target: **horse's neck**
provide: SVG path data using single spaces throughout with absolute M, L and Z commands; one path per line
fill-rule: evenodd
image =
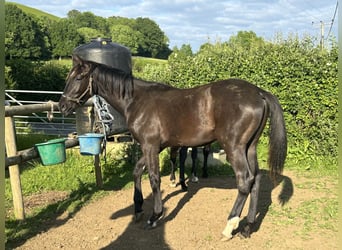
M 174 89 L 175 88 L 171 86 L 163 83 L 154 82 L 150 82 L 139 79 L 134 79 L 134 87 L 137 91 L 134 92 L 139 93 L 143 93 L 151 91 L 152 89 L 158 91 L 158 90 L 162 92 L 164 90 Z
M 122 98 L 117 98 L 117 96 L 106 89 L 104 88 L 98 88 L 98 93 L 96 94 L 104 98 L 106 101 L 108 103 L 120 113 L 120 114 L 125 115 L 125 109 L 127 100 L 121 99 Z
M 126 116 L 126 111 L 130 104 L 134 102 L 134 100 L 143 99 L 146 97 L 143 97 L 149 95 L 152 89 L 156 90 L 160 89 L 161 91 L 164 90 L 172 88 L 171 86 L 164 84 L 152 82 L 148 82 L 143 80 L 134 78 L 133 81 L 133 93 L 132 97 L 128 98 L 123 98 L 116 94 L 109 91 L 104 87 L 103 86 L 98 88 L 98 95 L 102 96 L 106 101 L 120 113 L 125 116 Z

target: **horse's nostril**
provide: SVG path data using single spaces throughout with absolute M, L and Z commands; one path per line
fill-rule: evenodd
M 67 109 L 66 105 L 64 104 L 59 104 L 59 109 L 61 113 L 65 113 Z
M 58 105 L 60 111 L 63 112 L 65 109 L 65 105 L 61 104 Z

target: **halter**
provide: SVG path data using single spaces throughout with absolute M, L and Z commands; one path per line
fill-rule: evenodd
M 93 79 L 92 75 L 90 75 L 88 85 L 85 91 L 77 98 L 73 98 L 68 96 L 64 94 L 62 94 L 62 97 L 66 98 L 68 101 L 72 101 L 75 102 L 80 105 L 84 102 L 81 99 L 87 94 L 88 90 L 91 97 L 93 94 L 93 88 L 92 83 L 93 85 Z

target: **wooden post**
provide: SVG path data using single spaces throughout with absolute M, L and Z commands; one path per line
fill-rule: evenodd
M 18 165 L 14 165 L 9 167 L 9 171 L 11 187 L 13 198 L 14 212 L 16 219 L 22 220 L 25 219 L 25 216 L 23 200 L 21 185 L 20 174 L 20 170 Z M 5 136 L 6 152 L 8 157 L 15 156 L 17 153 L 16 141 L 16 137 L 14 121 L 12 117 L 5 117 Z
M 102 188 L 103 186 L 102 174 L 101 169 L 100 159 L 99 154 L 94 156 L 94 165 L 95 169 L 96 183 L 98 187 Z

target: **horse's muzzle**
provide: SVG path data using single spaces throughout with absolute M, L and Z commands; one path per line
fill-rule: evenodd
M 75 103 L 69 101 L 63 96 L 62 96 L 59 101 L 59 105 L 58 106 L 60 111 L 64 116 L 68 116 L 72 111 L 73 110 L 75 109 Z

